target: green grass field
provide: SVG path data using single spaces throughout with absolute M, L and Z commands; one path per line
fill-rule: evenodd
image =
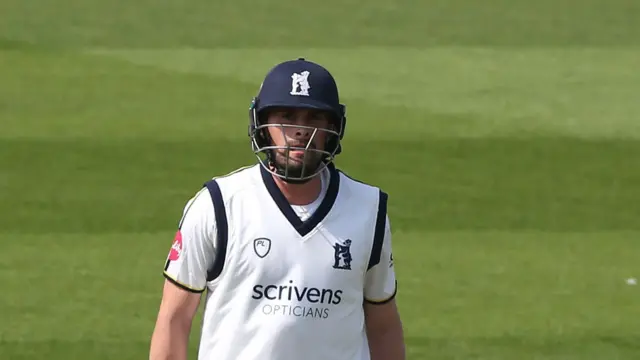
M 208 178 L 254 162 L 246 133 L 248 106 L 268 68 L 283 60 L 303 56 L 326 65 L 338 80 L 349 117 L 344 151 L 336 163 L 351 175 L 388 190 L 394 234 L 394 256 L 400 284 L 398 299 L 405 325 L 409 359 L 486 360 L 640 360 L 640 286 L 627 285 L 625 279 L 640 276 L 640 4 L 635 0 L 371 0 L 254 2 L 250 1 L 57 0 L 46 2 L 3 0 L 0 6 L 0 278 L 0 359 L 145 359 L 163 284 L 162 269 L 184 204 Z M 196 331 L 190 358 L 195 358 Z

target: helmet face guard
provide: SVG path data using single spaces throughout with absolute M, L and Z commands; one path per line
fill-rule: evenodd
M 333 122 L 334 128 L 319 128 L 302 125 L 280 124 L 267 124 L 263 116 L 264 112 L 269 107 L 264 107 L 258 112 L 258 99 L 254 98 L 250 111 L 250 117 L 249 134 L 251 141 L 252 150 L 265 170 L 289 183 L 304 183 L 321 173 L 328 165 L 334 161 L 335 157 L 341 150 L 340 142 L 344 134 L 346 119 L 344 115 L 344 106 L 341 105 L 338 112 L 331 112 L 338 115 Z M 284 133 L 287 128 L 306 129 L 312 134 L 305 145 L 299 144 L 292 145 L 287 143 L 280 146 L 275 145 L 269 135 L 269 128 L 276 128 Z M 303 151 L 301 166 L 291 165 L 290 156 L 291 151 Z M 316 135 L 325 132 L 325 143 L 323 148 L 314 148 L 313 143 Z M 294 105 L 290 108 L 317 108 L 312 106 Z

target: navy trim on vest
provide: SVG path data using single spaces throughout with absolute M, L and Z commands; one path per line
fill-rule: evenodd
M 260 169 L 263 181 L 270 195 L 284 216 L 300 235 L 304 236 L 311 232 L 328 214 L 332 208 L 336 200 L 339 191 L 340 175 L 331 162 L 327 167 L 330 173 L 329 185 L 325 196 L 318 208 L 305 222 L 301 220 L 292 208 L 288 201 L 282 193 L 273 178 L 272 174 L 262 167 Z
M 388 194 L 380 190 L 379 195 L 379 200 L 376 223 L 374 232 L 374 236 L 371 254 L 368 266 L 368 270 L 375 266 L 380 262 L 382 249 L 383 245 L 386 225 L 387 210 L 387 206 Z
M 207 281 L 211 281 L 217 278 L 222 272 L 226 257 L 228 238 L 228 224 L 226 211 L 220 188 L 218 184 L 215 180 L 211 180 L 203 185 L 208 189 L 211 196 L 215 214 L 217 232 L 216 243 L 216 249 L 217 253 L 213 264 L 207 273 Z

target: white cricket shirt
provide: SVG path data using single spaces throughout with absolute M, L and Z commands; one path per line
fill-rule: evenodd
M 270 174 L 258 164 L 212 180 L 188 202 L 165 267 L 165 277 L 182 288 L 196 292 L 206 291 L 204 313 L 198 359 L 206 360 L 370 360 L 364 321 L 363 301 L 386 302 L 395 297 L 396 282 L 392 258 L 390 227 L 386 209 L 386 194 L 377 188 L 351 179 L 331 165 L 326 171 L 324 195 L 313 213 L 301 219 L 287 202 Z

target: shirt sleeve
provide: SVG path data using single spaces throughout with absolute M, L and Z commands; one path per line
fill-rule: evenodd
M 384 238 L 381 251 L 380 262 L 368 270 L 366 275 L 364 292 L 365 300 L 370 303 L 379 304 L 383 304 L 394 299 L 397 291 L 397 284 L 394 267 L 392 251 L 390 222 L 387 215 L 386 221 Z
M 195 292 L 202 292 L 206 287 L 208 270 L 212 268 L 216 253 L 215 245 L 216 227 L 214 209 L 211 198 L 206 188 L 199 191 L 186 205 L 166 261 L 164 272 L 165 278 L 176 285 L 188 291 Z

